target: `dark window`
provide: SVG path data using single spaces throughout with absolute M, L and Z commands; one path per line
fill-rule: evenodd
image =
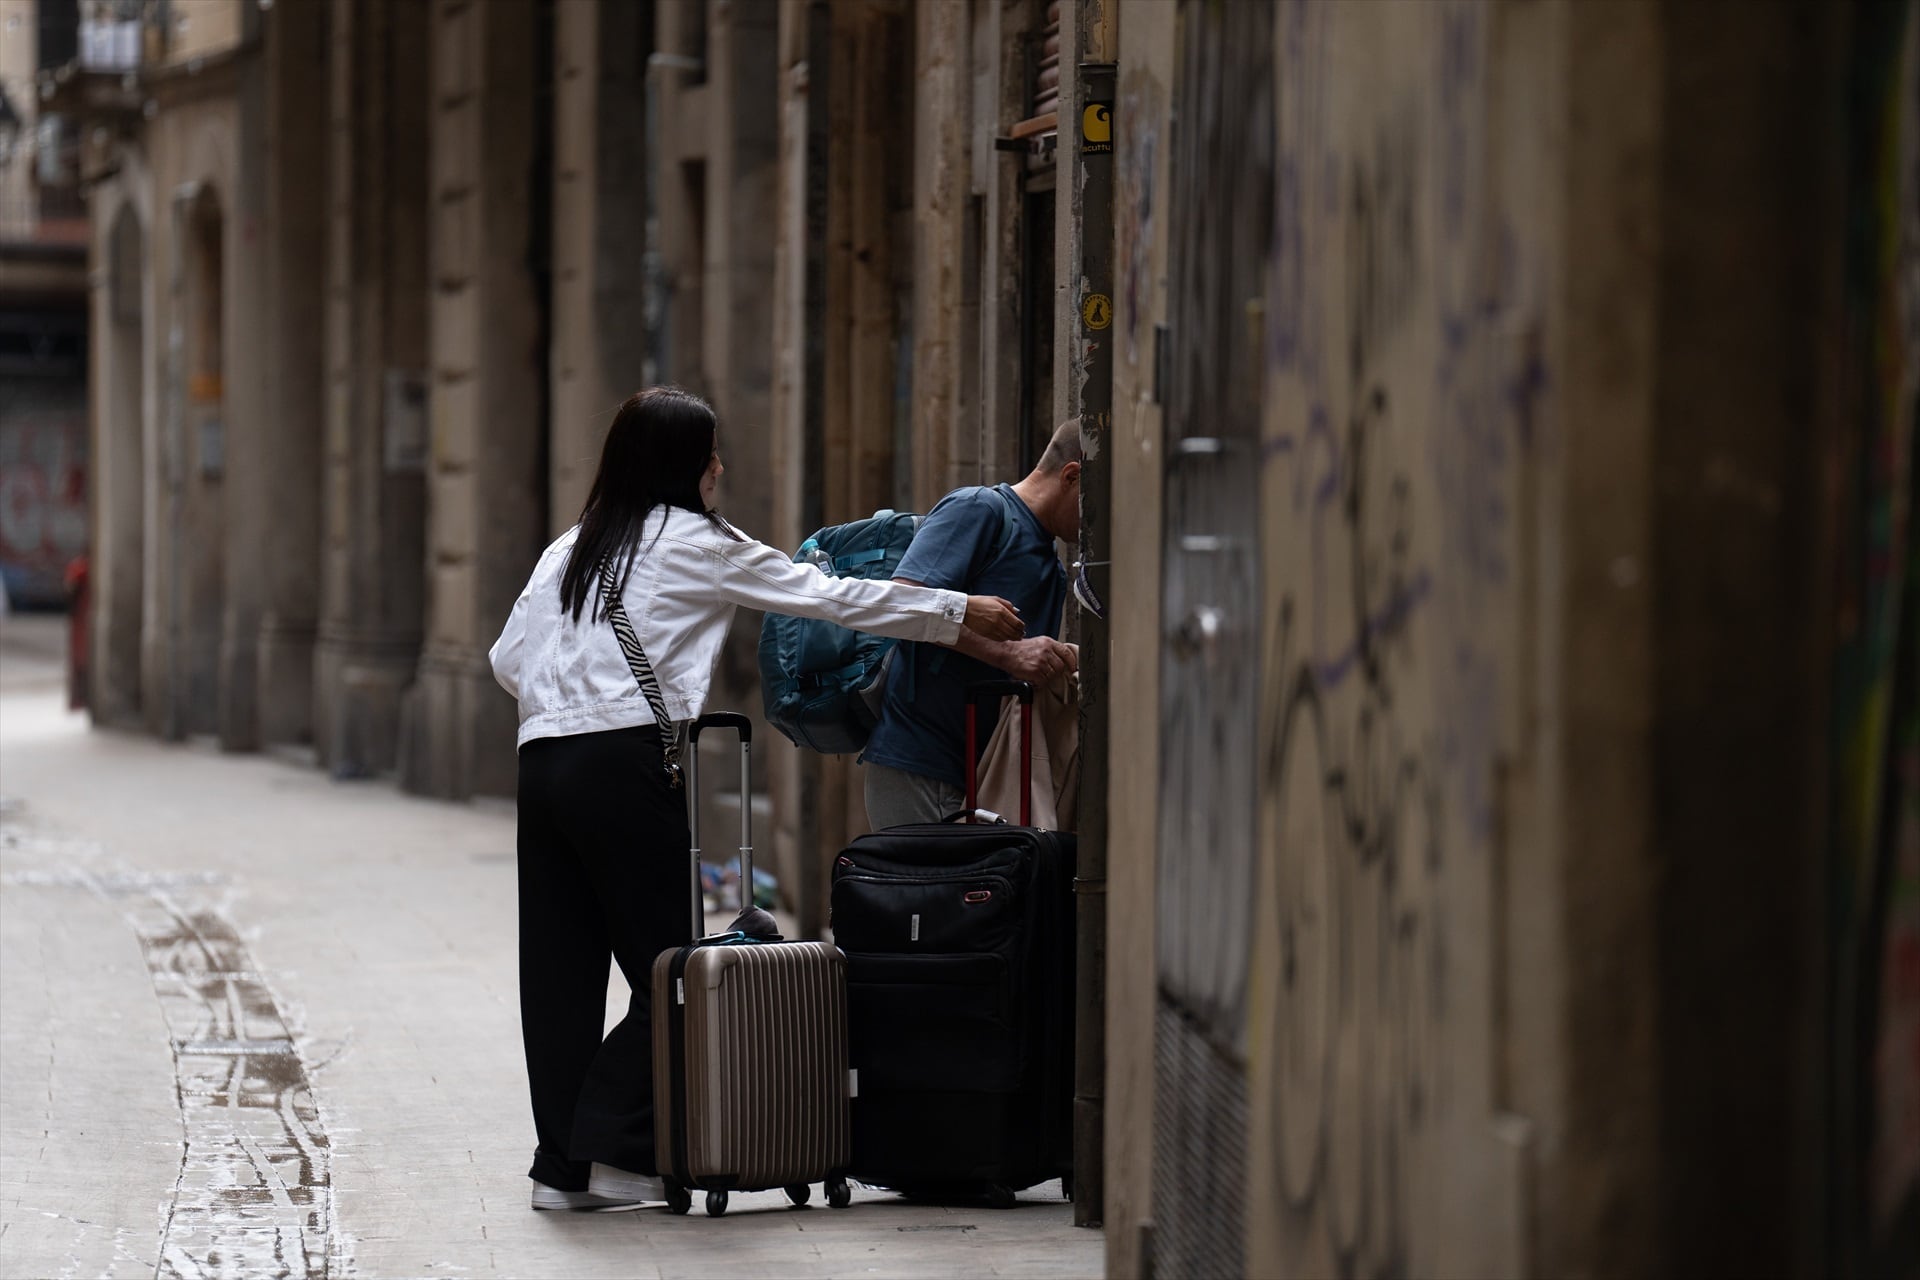
M 10 378 L 23 377 L 70 378 L 83 375 L 86 367 L 87 344 L 86 315 L 84 311 L 0 311 L 0 375 Z
M 693 0 L 692 7 L 694 11 L 689 20 L 691 27 L 688 44 L 688 55 L 699 61 L 699 67 L 687 73 L 686 83 L 690 85 L 704 84 L 708 78 L 707 69 L 709 8 L 707 0 Z
M 1019 429 L 1019 468 L 1022 474 L 1034 465 L 1051 437 L 1054 425 L 1054 318 L 1056 206 L 1055 192 L 1050 182 L 1042 190 L 1031 183 L 1023 197 L 1021 281 L 1021 399 Z
M 55 69 L 73 63 L 78 57 L 79 0 L 38 0 L 37 16 L 38 26 L 38 67 L 43 70 Z

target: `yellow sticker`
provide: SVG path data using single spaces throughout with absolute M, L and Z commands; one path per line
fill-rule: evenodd
M 1083 138 L 1086 143 L 1111 143 L 1111 123 L 1109 105 L 1104 103 L 1091 103 L 1083 110 Z
M 1083 302 L 1081 312 L 1084 325 L 1091 330 L 1103 330 L 1109 327 L 1112 319 L 1112 305 L 1109 296 L 1103 293 L 1094 293 L 1087 296 Z

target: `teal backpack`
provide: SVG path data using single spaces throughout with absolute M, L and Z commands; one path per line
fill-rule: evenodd
M 851 630 L 827 621 L 767 613 L 763 622 L 758 650 L 766 721 L 796 745 L 826 754 L 852 754 L 863 750 L 880 715 L 888 661 L 897 640 Z M 812 559 L 824 569 L 829 558 L 834 577 L 892 579 L 913 538 L 922 517 L 884 509 L 865 519 L 820 529 L 802 545 L 795 562 Z M 995 488 L 1006 515 L 995 554 L 1010 544 L 1016 516 L 1005 495 Z

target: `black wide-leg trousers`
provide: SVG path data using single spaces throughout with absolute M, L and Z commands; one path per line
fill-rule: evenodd
M 653 725 L 529 741 L 519 752 L 518 805 L 519 969 L 522 1029 L 537 1139 L 532 1178 L 561 1190 L 585 1190 L 592 1161 L 640 1173 L 655 1173 L 650 970 L 659 952 L 691 941 L 690 838 L 683 793 L 669 786 L 663 774 L 660 737 Z M 610 956 L 618 962 L 633 993 L 626 1018 L 602 1039 Z

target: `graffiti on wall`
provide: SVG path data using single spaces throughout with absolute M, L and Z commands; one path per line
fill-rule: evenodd
M 62 598 L 63 573 L 71 560 L 85 549 L 87 537 L 85 403 L 70 411 L 28 408 L 10 400 L 6 414 L 0 415 L 0 566 L 10 598 L 17 603 L 49 604 Z
M 1467 1087 L 1454 1074 L 1486 1008 L 1462 1006 L 1463 946 L 1482 953 L 1492 943 L 1463 925 L 1483 905 L 1496 826 L 1495 787 L 1512 662 L 1502 663 L 1516 575 L 1514 509 L 1547 381 L 1529 257 L 1489 196 L 1486 168 L 1488 10 L 1471 3 L 1432 6 L 1420 63 L 1397 81 L 1399 95 L 1362 104 L 1336 96 L 1329 45 L 1379 34 L 1337 6 L 1285 4 L 1279 14 L 1279 128 L 1266 315 L 1265 545 L 1293 549 L 1270 582 L 1264 670 L 1261 927 L 1256 945 L 1251 1094 L 1282 1204 L 1275 1261 L 1297 1274 L 1394 1275 L 1420 1268 L 1416 1226 L 1436 1189 L 1421 1177 L 1417 1153 Z
M 1246 1177 L 1246 1060 L 1255 866 L 1256 725 L 1247 710 L 1258 703 L 1261 527 L 1257 457 L 1261 417 L 1258 291 L 1267 258 L 1273 148 L 1272 8 L 1191 4 L 1181 7 L 1178 68 L 1168 148 L 1168 332 L 1164 363 L 1166 454 L 1161 595 L 1162 620 L 1155 936 L 1157 980 L 1153 1267 L 1163 1275 L 1246 1273 L 1244 1223 L 1259 1211 Z M 1130 250 L 1151 230 L 1136 186 L 1121 208 Z M 1122 289 L 1148 287 L 1126 275 L 1138 264 L 1122 260 Z

